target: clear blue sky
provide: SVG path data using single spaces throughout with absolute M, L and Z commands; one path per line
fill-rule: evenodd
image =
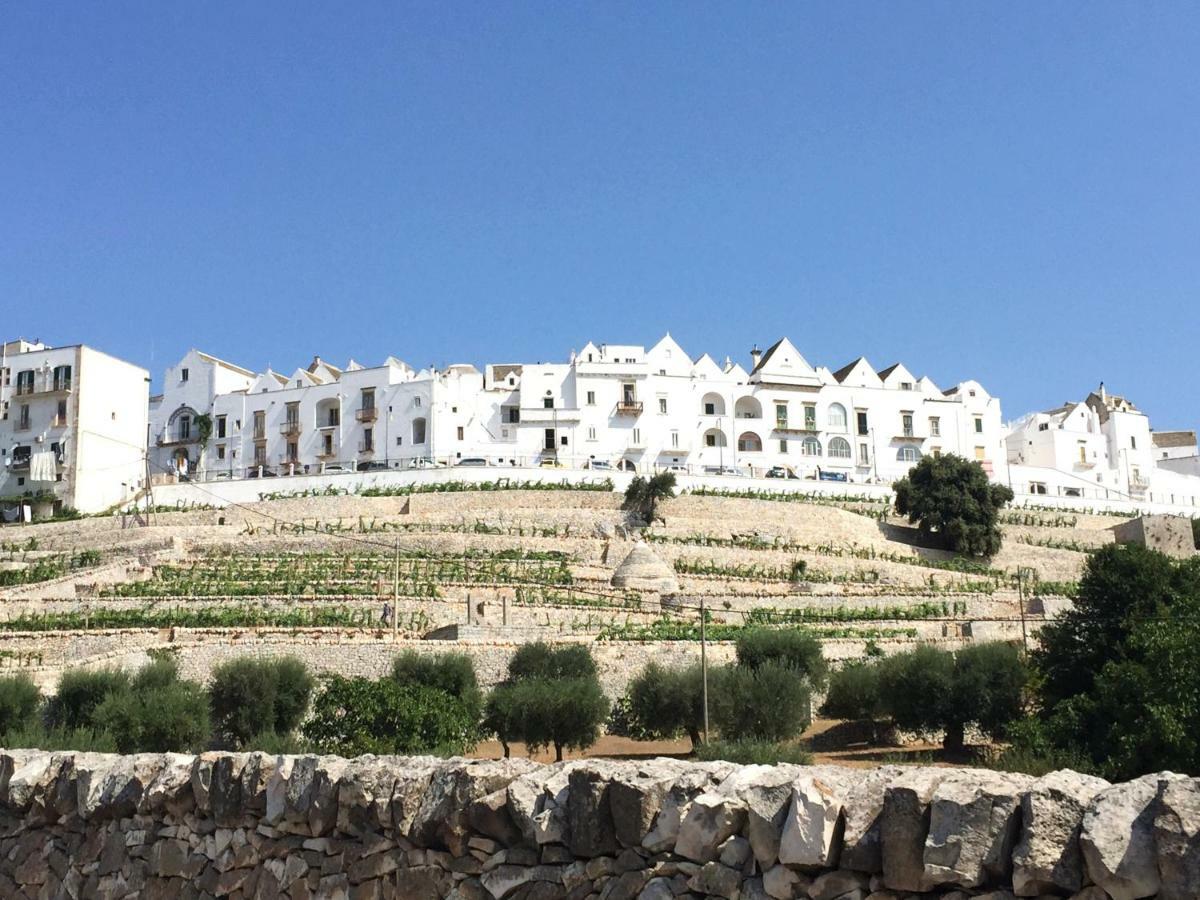
M 0 320 L 4 332 L 59 343 L 84 341 L 160 372 L 192 345 L 255 368 L 291 369 L 314 356 L 376 364 L 391 353 L 415 364 L 563 359 L 587 340 L 649 344 L 668 329 L 691 352 L 746 359 L 750 347 L 788 334 L 812 362 L 836 368 L 862 353 L 880 368 L 897 360 L 945 385 L 973 376 L 1002 398 L 1007 418 L 1083 396 L 1101 380 L 1147 409 L 1156 428 L 1200 426 L 1196 396 L 1200 326 L 1200 5 L 1181 3 L 955 3 L 273 3 L 9 3 L 0 22 Z

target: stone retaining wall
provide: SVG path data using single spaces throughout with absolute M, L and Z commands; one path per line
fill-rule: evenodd
M 626 762 L 587 760 L 543 767 L 523 759 L 478 761 L 383 757 L 273 757 L 260 754 L 147 755 L 59 754 L 18 750 L 0 754 L 0 896 L 15 898 L 147 898 L 204 897 L 357 900 L 452 898 L 456 900 L 663 900 L 682 898 L 853 900 L 1036 896 L 1097 900 L 1148 897 L 1176 900 L 1200 896 L 1200 780 L 1164 773 L 1117 785 L 1064 770 L 1041 778 L 971 769 L 885 767 L 867 771 L 819 767 L 696 764 L 667 759 Z

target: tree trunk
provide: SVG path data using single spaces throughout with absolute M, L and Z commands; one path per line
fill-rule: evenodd
M 956 752 L 963 750 L 965 745 L 964 724 L 960 722 L 946 725 L 943 743 L 944 750 Z
M 510 758 L 510 749 L 509 744 L 505 741 L 501 740 L 503 751 L 503 758 L 507 759 Z
M 563 759 L 563 745 L 556 742 L 554 746 L 555 746 L 555 754 L 556 762 L 561 762 Z

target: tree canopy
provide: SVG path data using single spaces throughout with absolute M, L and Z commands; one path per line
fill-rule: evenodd
M 894 485 L 896 510 L 928 535 L 934 535 L 947 548 L 960 553 L 977 556 L 993 556 L 1002 546 L 997 512 L 1015 496 L 1008 486 L 990 483 L 980 463 L 952 454 L 937 457 L 926 456 L 910 470 L 908 475 Z

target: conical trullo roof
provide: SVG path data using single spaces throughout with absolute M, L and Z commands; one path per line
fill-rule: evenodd
M 615 587 L 621 587 L 667 594 L 678 592 L 679 586 L 673 569 L 662 560 L 643 542 L 637 542 L 615 571 L 611 579 L 611 584 Z

